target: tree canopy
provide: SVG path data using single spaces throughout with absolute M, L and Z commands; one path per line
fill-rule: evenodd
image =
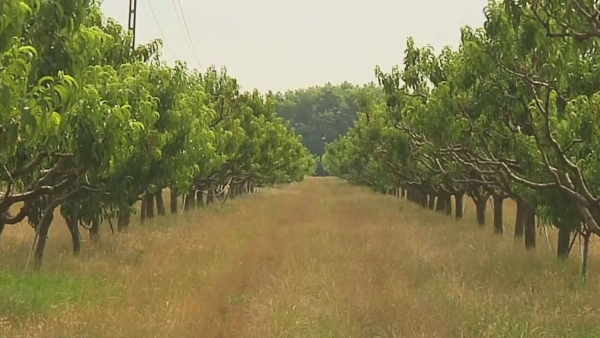
M 558 256 L 564 259 L 569 253 L 572 234 L 584 237 L 586 257 L 591 234 L 600 235 L 600 188 L 597 152 L 600 132 L 597 113 L 600 94 L 600 76 L 597 59 L 599 28 L 598 10 L 592 1 L 527 0 L 517 1 L 491 1 L 485 9 L 486 20 L 483 28 L 462 27 L 460 45 L 457 49 L 445 48 L 437 53 L 429 46 L 419 47 L 413 39 L 408 40 L 403 64 L 386 73 L 377 67 L 376 75 L 385 92 L 385 98 L 378 98 L 364 92 L 360 100 L 360 117 L 348 133 L 327 146 L 323 160 L 326 170 L 355 184 L 368 185 L 382 191 L 391 188 L 401 188 L 411 200 L 441 212 L 451 213 L 450 196 L 456 197 L 456 218 L 462 217 L 462 196 L 468 195 L 477 206 L 478 224 L 485 225 L 485 207 L 490 196 L 494 203 L 494 232 L 503 233 L 502 201 L 509 198 L 518 202 L 514 236 L 520 238 L 524 233 L 526 247 L 535 248 L 535 217 L 559 229 Z M 583 264 L 585 274 L 586 258 Z
M 325 144 L 333 141 L 348 131 L 358 116 L 359 110 L 356 100 L 361 87 L 345 82 L 339 85 L 327 84 L 323 86 L 318 86 L 282 93 L 277 93 L 276 97 L 278 102 L 277 109 L 278 114 L 288 121 L 297 133 L 302 136 L 302 141 L 309 151 L 320 159 L 325 150 Z M 363 89 L 381 93 L 380 88 L 371 83 Z M 318 162 L 317 176 L 326 176 L 327 174 Z
M 161 41 L 157 40 L 130 50 L 131 36 L 115 21 L 104 17 L 96 2 L 91 0 L 20 0 L 1 3 L 0 19 L 0 166 L 0 235 L 6 226 L 26 220 L 34 227 L 36 239 L 35 266 L 40 267 L 49 228 L 56 208 L 60 208 L 73 237 L 74 252 L 79 252 L 79 225 L 89 229 L 92 239 L 98 240 L 98 228 L 103 219 L 118 218 L 118 229 L 126 232 L 135 201 L 144 199 L 142 217 L 151 217 L 155 199 L 160 213 L 164 213 L 161 190 L 170 188 L 173 198 L 186 193 L 187 202 L 196 200 L 199 192 L 213 196 L 216 188 L 226 185 L 235 194 L 252 187 L 299 181 L 314 171 L 315 159 L 301 142 L 301 137 L 295 134 L 276 113 L 276 97 L 272 93 L 240 92 L 238 82 L 223 69 L 208 68 L 202 73 L 188 68 L 184 62 L 170 67 L 160 59 Z

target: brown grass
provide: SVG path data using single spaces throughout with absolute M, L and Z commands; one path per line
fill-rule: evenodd
M 34 300 L 19 296 L 19 292 L 41 292 L 19 286 L 9 295 L 16 299 L 25 299 L 35 306 L 14 300 L 2 303 L 25 311 L 10 314 L 0 306 L 0 337 L 11 337 L 379 337 L 599 337 L 600 269 L 598 250 L 594 248 L 587 285 L 580 285 L 578 277 L 579 256 L 576 251 L 568 262 L 555 261 L 543 237 L 538 237 L 538 250 L 526 253 L 523 243 L 514 243 L 509 217 L 505 236 L 494 236 L 489 229 L 478 229 L 474 222 L 474 207 L 468 206 L 466 219 L 459 222 L 387 196 L 377 195 L 331 178 L 312 178 L 300 184 L 264 191 L 218 207 L 211 207 L 177 216 L 167 216 L 143 226 L 134 224 L 131 234 L 115 236 L 104 233 L 100 244 L 85 243 L 81 258 L 71 258 L 68 232 L 60 220 L 53 226 L 42 273 L 31 275 L 21 273 L 32 230 L 24 227 L 7 229 L 2 240 L 2 262 L 6 273 L 27 283 L 31 280 L 51 281 L 42 285 L 54 296 Z M 511 218 L 515 208 L 506 206 Z M 72 293 L 73 297 L 63 297 L 61 292 Z

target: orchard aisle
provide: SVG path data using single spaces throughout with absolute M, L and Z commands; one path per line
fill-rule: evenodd
M 334 178 L 310 178 L 305 182 L 244 197 L 223 205 L 172 217 L 160 218 L 145 227 L 135 225 L 131 234 L 112 239 L 106 234 L 101 244 L 84 251 L 81 258 L 55 258 L 69 249 L 68 235 L 55 234 L 42 276 L 62 275 L 45 286 L 46 291 L 56 294 L 59 287 L 76 296 L 37 314 L 3 322 L 0 336 L 77 337 L 249 337 L 253 338 L 286 337 L 504 337 L 509 336 L 560 337 L 567 331 L 574 337 L 584 337 L 600 333 L 589 315 L 579 315 L 581 308 L 593 309 L 599 301 L 598 265 L 592 266 L 588 292 L 578 292 L 569 276 L 577 276 L 578 261 L 565 265 L 555 264 L 544 250 L 526 254 L 521 245 L 513 245 L 512 238 L 493 236 L 490 231 L 478 231 L 470 215 L 460 225 L 450 218 L 420 209 L 410 204 L 354 187 Z M 555 311 L 557 302 L 561 302 L 561 313 Z

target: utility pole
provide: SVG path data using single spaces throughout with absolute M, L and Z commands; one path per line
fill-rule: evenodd
M 136 31 L 136 26 L 137 4 L 137 0 L 129 0 L 129 17 L 128 30 L 132 32 L 133 36 L 131 47 L 132 50 L 135 49 Z

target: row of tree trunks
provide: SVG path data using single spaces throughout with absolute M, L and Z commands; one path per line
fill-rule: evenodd
M 459 192 L 452 195 L 443 192 L 435 195 L 427 192 L 426 190 L 413 187 L 398 188 L 397 198 L 402 198 L 406 194 L 406 199 L 417 204 L 425 208 L 452 215 L 452 197 L 454 197 L 455 205 L 454 211 L 455 219 L 459 220 L 463 218 L 464 202 L 464 192 Z M 494 233 L 501 235 L 504 231 L 503 222 L 504 200 L 508 197 L 500 195 L 494 195 L 484 192 L 476 191 L 469 196 L 473 199 L 476 209 L 476 219 L 479 226 L 485 226 L 486 220 L 485 216 L 489 199 L 492 198 L 493 206 L 493 227 Z M 525 245 L 527 249 L 533 249 L 536 247 L 535 220 L 535 211 L 533 207 L 522 201 L 517 201 L 517 209 L 514 232 L 514 237 L 517 238 L 525 237 Z M 564 231 L 559 232 L 559 256 L 564 256 L 566 251 L 568 255 L 570 232 Z

